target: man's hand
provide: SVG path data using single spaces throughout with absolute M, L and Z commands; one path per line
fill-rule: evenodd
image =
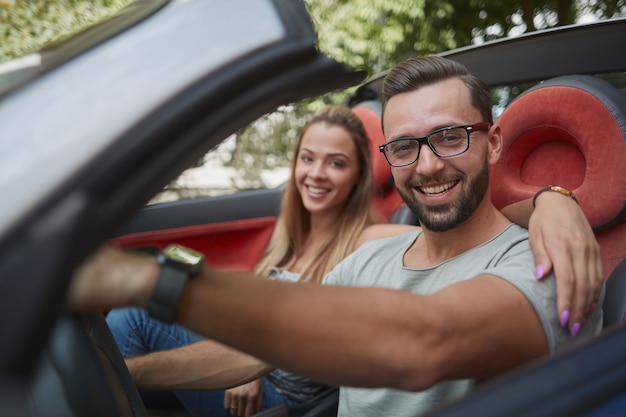
M 541 279 L 554 269 L 557 288 L 557 306 L 561 324 L 569 327 L 572 336 L 577 336 L 586 316 L 592 312 L 600 297 L 604 280 L 599 245 L 588 221 L 577 203 L 571 198 L 552 192 L 544 192 L 537 199 L 537 203 L 529 223 L 529 241 L 535 256 L 537 279 Z
M 244 417 L 249 417 L 261 410 L 263 398 L 263 384 L 261 378 L 248 383 L 225 391 L 224 406 L 233 416 Z
M 144 307 L 153 293 L 157 280 L 160 268 L 156 259 L 152 256 L 137 254 L 132 254 L 108 246 L 104 246 L 93 254 L 76 270 L 71 282 L 66 303 L 67 308 L 76 311 L 104 311 L 116 307 L 131 306 Z

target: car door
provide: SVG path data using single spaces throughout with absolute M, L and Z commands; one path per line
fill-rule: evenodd
M 28 381 L 61 311 L 69 277 L 77 264 L 99 245 L 115 237 L 146 231 L 131 221 L 150 198 L 186 168 L 229 135 L 277 106 L 359 83 L 364 76 L 317 52 L 314 29 L 302 3 L 288 0 L 226 0 L 190 1 L 145 1 L 132 4 L 113 19 L 20 62 L 18 72 L 4 67 L 0 93 L 0 136 L 3 207 L 0 226 L 0 330 L 4 336 L 0 345 L 0 386 L 12 387 L 0 396 L 0 408 L 14 416 L 25 415 Z M 219 216 L 218 202 L 210 202 L 199 211 L 216 216 L 214 222 L 231 227 L 241 221 L 256 222 L 259 227 L 257 246 L 267 239 L 280 190 L 232 198 L 233 204 Z M 99 382 L 92 404 L 115 397 L 105 393 L 114 389 L 105 373 L 90 376 L 84 367 L 75 373 L 75 377 Z M 240 254 L 249 246 L 236 239 Z M 172 230 L 196 225 L 173 224 Z M 236 212 L 233 207 L 254 209 Z

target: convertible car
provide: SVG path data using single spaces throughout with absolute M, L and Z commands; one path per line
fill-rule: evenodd
M 318 52 L 314 28 L 303 4 L 292 0 L 140 0 L 112 18 L 72 38 L 0 66 L 0 193 L 4 200 L 0 228 L 0 414 L 13 417 L 148 417 L 101 315 L 74 315 L 63 309 L 69 278 L 77 265 L 104 242 L 125 247 L 179 243 L 203 252 L 212 266 L 249 271 L 261 256 L 275 223 L 283 187 L 149 205 L 148 201 L 184 170 L 233 133 L 278 106 L 352 86 L 347 102 L 364 121 L 372 146 L 377 192 L 374 209 L 390 222 L 415 222 L 395 192 L 389 168 L 376 147 L 384 141 L 380 127 L 380 91 L 383 74 L 370 78 Z M 505 156 L 492 174 L 494 203 L 499 207 L 532 195 L 545 184 L 556 183 L 574 190 L 600 241 L 607 284 L 604 331 L 599 337 L 557 356 L 540 360 L 488 382 L 459 402 L 432 411 L 431 416 L 599 416 L 626 415 L 626 329 L 622 326 L 626 309 L 626 55 L 620 52 L 626 43 L 626 19 L 617 19 L 539 32 L 441 54 L 461 62 L 493 88 L 494 112 L 506 138 Z M 336 391 L 303 408 L 265 410 L 264 416 L 329 416 L 336 411 Z

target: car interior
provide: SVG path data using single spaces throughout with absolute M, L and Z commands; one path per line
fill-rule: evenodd
M 608 281 L 604 309 L 606 330 L 624 322 L 626 315 L 626 129 L 626 99 L 612 84 L 586 74 L 553 78 L 537 85 L 515 99 L 495 122 L 502 130 L 505 141 L 501 161 L 491 170 L 492 198 L 496 206 L 501 208 L 513 202 L 532 197 L 536 191 L 548 184 L 558 184 L 573 190 L 590 222 L 601 246 L 604 271 Z M 66 314 L 58 322 L 31 386 L 31 406 L 38 416 L 126 416 L 131 417 L 186 416 L 181 409 L 146 410 L 101 314 L 89 315 Z M 273 201 L 267 215 L 256 219 L 228 221 L 213 224 L 129 233 L 112 238 L 109 243 L 122 247 L 154 245 L 163 247 L 170 243 L 180 243 L 205 253 L 209 263 L 221 267 L 251 270 L 259 259 L 270 236 L 276 218 L 277 201 Z M 365 125 L 370 139 L 377 191 L 373 207 L 387 222 L 418 224 L 395 191 L 390 169 L 378 150 L 378 145 L 384 142 L 380 122 L 380 103 L 372 100 L 357 104 L 354 109 Z M 336 416 L 338 393 L 334 388 L 307 404 L 296 407 L 279 406 L 257 413 L 256 417 L 300 416 L 321 417 Z M 246 247 L 246 257 L 236 249 Z M 93 377 L 85 381 L 86 369 Z
M 282 186 L 261 200 L 268 207 L 259 207 L 258 211 L 265 214 L 254 218 L 229 220 L 209 224 L 189 225 L 172 227 L 165 230 L 142 230 L 141 221 L 155 211 L 155 207 L 146 207 L 131 226 L 110 240 L 111 244 L 125 248 L 145 246 L 156 246 L 163 248 L 170 243 L 178 243 L 204 253 L 209 264 L 216 267 L 247 271 L 251 271 L 260 259 L 272 233 L 279 207 Z M 372 209 L 382 221 L 386 221 L 393 215 L 398 216 L 396 212 L 402 202 L 394 187 L 390 168 L 378 150 L 378 146 L 385 142 L 380 125 L 380 103 L 373 101 L 360 104 L 353 109 L 365 126 L 370 144 L 374 172 L 375 188 L 375 197 L 372 203 Z M 214 198 L 215 202 L 228 200 L 228 196 Z M 246 248 L 246 256 L 241 256 L 241 248 Z M 177 202 L 167 204 L 175 210 Z M 246 192 L 251 198 L 256 197 L 254 192 Z M 259 200 L 255 199 L 251 204 L 259 205 Z M 244 200 L 238 203 L 246 205 L 245 195 Z
M 317 47 L 315 29 L 303 4 L 289 0 L 168 1 L 148 0 L 135 2 L 114 18 L 27 58 L 21 71 L 0 73 L 0 114 L 3 182 L 2 249 L 0 253 L 0 291 L 4 343 L 0 343 L 0 407 L 4 415 L 15 417 L 190 417 L 182 408 L 146 409 L 102 315 L 62 313 L 67 284 L 75 265 L 104 241 L 123 248 L 179 243 L 204 253 L 210 266 L 251 271 L 268 243 L 278 213 L 283 187 L 148 206 L 143 205 L 177 175 L 227 136 L 278 106 L 363 83 L 345 101 L 359 114 L 370 136 L 377 194 L 372 207 L 385 222 L 417 225 L 417 220 L 395 192 L 390 170 L 376 146 L 384 141 L 380 126 L 380 86 L 384 72 L 365 82 L 366 72 L 350 68 L 323 54 Z M 561 354 L 533 362 L 483 384 L 464 399 L 432 411 L 429 416 L 531 417 L 624 415 L 626 408 L 626 164 L 626 54 L 619 53 L 626 41 L 625 18 L 537 32 L 440 53 L 461 62 L 493 88 L 510 89 L 505 111 L 496 119 L 506 138 L 504 158 L 492 170 L 492 198 L 498 208 L 530 196 L 550 183 L 572 188 L 601 245 L 606 284 L 603 334 Z M 336 388 L 299 407 L 273 407 L 256 416 L 336 416 L 338 392 Z M 546 80 L 525 93 L 517 94 L 540 80 Z M 601 74 L 559 77 L 563 74 Z

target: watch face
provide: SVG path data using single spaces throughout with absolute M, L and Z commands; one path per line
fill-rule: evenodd
M 202 253 L 180 245 L 172 244 L 166 247 L 163 251 L 163 253 L 167 259 L 177 264 L 193 274 L 200 272 L 205 262 L 205 257 Z

